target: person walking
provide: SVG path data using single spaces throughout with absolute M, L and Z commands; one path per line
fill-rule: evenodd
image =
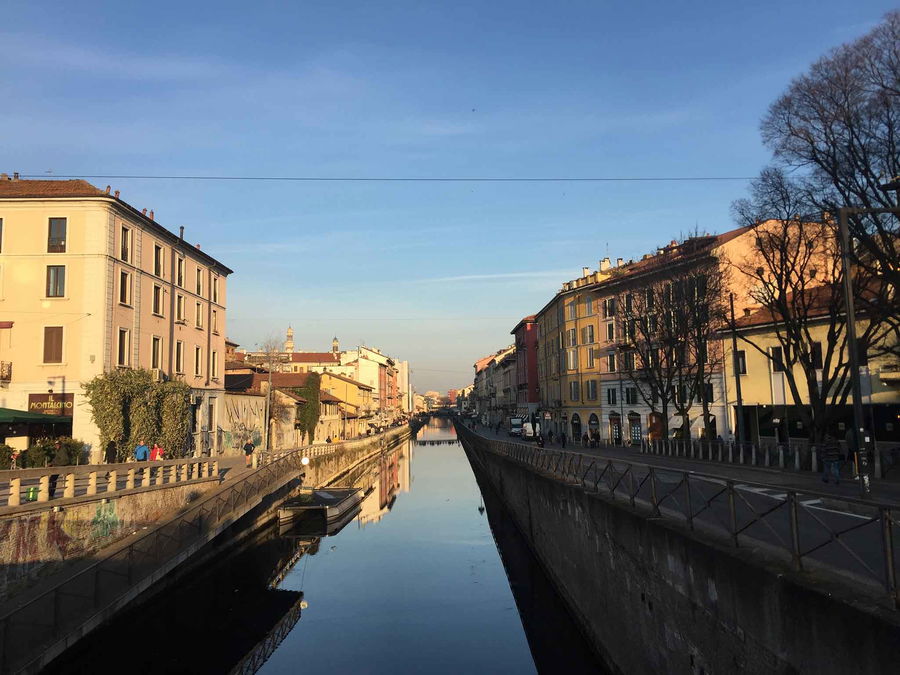
M 159 444 L 155 442 L 150 452 L 150 461 L 160 461 L 164 459 L 164 451 L 162 447 L 158 445 Z
M 251 439 L 248 438 L 247 442 L 244 444 L 243 449 L 245 456 L 245 467 L 249 468 L 252 464 L 252 457 L 255 447 Z
M 64 452 L 60 441 L 56 440 L 54 444 L 53 450 L 49 457 L 49 466 L 65 466 L 67 463 L 66 453 Z M 49 476 L 49 497 L 50 499 L 54 498 L 59 476 L 59 474 L 53 474 Z
M 114 441 L 108 441 L 105 447 L 104 454 L 104 459 L 105 463 L 109 464 L 116 463 L 117 459 L 116 445 Z
M 566 447 L 566 440 L 567 440 L 565 431 L 561 431 L 559 435 L 560 435 L 560 440 L 561 446 L 564 450 Z
M 824 444 L 822 457 L 823 465 L 823 471 L 822 482 L 829 483 L 829 476 L 834 476 L 836 485 L 840 485 L 840 471 L 843 458 L 840 448 L 836 440 L 827 433 L 824 439 Z
M 147 460 L 149 455 L 149 448 L 142 439 L 135 448 L 134 453 L 134 457 L 135 461 L 141 462 Z
M 554 439 L 554 434 L 552 429 L 548 429 L 548 441 L 551 445 L 552 444 Z

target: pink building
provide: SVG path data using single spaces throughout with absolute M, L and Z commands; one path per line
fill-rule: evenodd
M 519 415 L 526 416 L 536 412 L 540 401 L 537 362 L 538 327 L 533 314 L 522 319 L 510 333 L 515 336 L 516 376 L 517 389 L 516 394 L 516 410 Z

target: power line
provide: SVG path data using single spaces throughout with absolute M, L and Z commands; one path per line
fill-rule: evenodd
M 445 177 L 408 177 L 404 176 L 382 177 L 373 176 L 365 177 L 287 176 L 163 175 L 123 174 L 22 174 L 21 178 L 43 178 L 129 180 L 182 180 L 205 181 L 310 182 L 413 182 L 456 183 L 467 182 L 490 183 L 526 183 L 553 182 L 568 183 L 633 182 L 698 182 L 721 181 L 741 181 L 754 180 L 755 176 L 634 176 L 608 177 L 566 177 L 556 176 L 534 177 L 485 177 L 481 176 Z

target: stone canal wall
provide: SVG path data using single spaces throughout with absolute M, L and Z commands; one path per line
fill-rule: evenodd
M 584 491 L 580 486 L 565 484 L 492 452 L 488 441 L 462 429 L 459 434 L 479 481 L 490 481 L 593 645 L 614 673 L 805 673 L 830 674 L 895 672 L 900 659 L 900 624 L 896 613 L 871 603 L 857 602 L 842 589 L 817 585 L 765 564 L 748 550 L 735 552 L 678 529 L 675 525 L 637 514 Z

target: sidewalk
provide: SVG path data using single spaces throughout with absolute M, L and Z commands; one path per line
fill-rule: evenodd
M 777 469 L 654 455 L 641 453 L 636 449 L 612 446 L 593 449 L 567 443 L 564 451 L 605 460 L 623 460 L 655 467 L 715 476 L 727 480 L 764 484 L 773 488 L 788 489 L 832 494 L 837 497 L 860 499 L 859 481 L 851 480 L 842 480 L 839 486 L 832 482 L 827 484 L 821 480 L 821 473 L 784 471 Z M 881 503 L 900 506 L 900 483 L 893 481 L 873 480 L 870 499 Z M 536 447 L 536 444 L 511 437 L 503 429 L 498 433 L 479 425 L 476 433 L 484 437 L 509 442 L 514 442 Z M 563 450 L 559 442 L 545 443 L 544 450 Z

